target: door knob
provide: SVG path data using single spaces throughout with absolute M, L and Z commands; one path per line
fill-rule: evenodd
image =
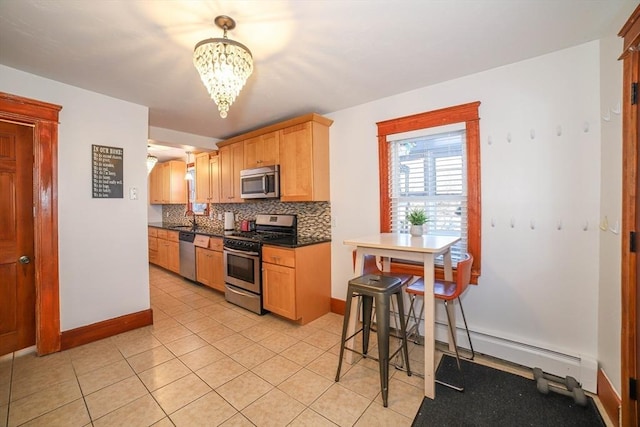
M 28 256 L 24 255 L 19 258 L 19 262 L 22 264 L 29 264 L 31 260 L 30 259 Z

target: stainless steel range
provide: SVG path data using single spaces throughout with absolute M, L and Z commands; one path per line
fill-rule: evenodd
M 224 237 L 223 242 L 225 285 L 225 297 L 227 301 L 259 314 L 265 314 L 262 303 L 261 250 L 263 242 L 282 240 L 295 240 L 297 231 L 297 215 L 275 214 L 258 214 L 256 218 L 255 231 L 247 232 L 235 232 Z

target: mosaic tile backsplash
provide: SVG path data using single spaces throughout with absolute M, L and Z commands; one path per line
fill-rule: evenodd
M 200 225 L 212 228 L 223 228 L 223 219 L 218 219 L 219 214 L 223 216 L 224 212 L 233 212 L 235 216 L 235 228 L 239 229 L 242 220 L 254 220 L 257 214 L 297 214 L 298 236 L 325 238 L 331 238 L 331 208 L 329 202 L 309 202 L 287 203 L 271 200 L 229 204 L 210 204 L 210 216 L 198 216 L 197 220 Z M 163 205 L 163 221 L 178 224 L 188 224 L 189 218 L 185 217 L 186 205 Z

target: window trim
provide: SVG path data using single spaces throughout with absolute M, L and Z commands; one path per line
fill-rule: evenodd
M 378 145 L 380 180 L 380 232 L 390 232 L 391 226 L 389 183 L 389 168 L 388 164 L 389 148 L 387 137 L 391 135 L 423 129 L 459 123 L 465 123 L 467 142 L 467 198 L 468 220 L 468 250 L 474 257 L 471 282 L 477 285 L 477 280 L 481 273 L 481 187 L 479 115 L 479 109 L 480 101 L 464 104 L 384 121 L 377 122 L 378 134 Z M 393 271 L 422 274 L 422 269 L 406 264 L 395 262 L 391 264 Z M 436 278 L 443 278 L 444 274 L 441 268 L 436 268 Z

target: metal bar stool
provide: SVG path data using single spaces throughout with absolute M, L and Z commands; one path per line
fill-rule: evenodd
M 375 305 L 377 325 L 378 349 L 378 359 L 369 357 L 379 362 L 380 380 L 384 408 L 387 407 L 389 370 L 389 361 L 401 350 L 407 363 L 407 375 L 412 376 L 409 366 L 408 351 L 406 336 L 406 324 L 404 316 L 402 282 L 398 277 L 368 274 L 349 280 L 341 341 L 339 360 L 335 381 L 339 381 L 342 363 L 345 349 L 360 354 L 364 357 L 368 357 L 368 347 L 371 328 L 372 307 L 375 299 Z M 390 318 L 390 301 L 395 294 L 400 314 L 400 334 L 402 345 L 390 357 L 389 352 Z M 352 299 L 358 296 L 362 297 L 363 317 L 363 327 L 347 338 L 347 332 L 351 307 Z M 363 333 L 362 352 L 346 347 L 346 342 L 361 332 Z
M 473 256 L 470 254 L 466 254 L 465 258 L 457 263 L 457 274 L 456 281 L 435 280 L 434 287 L 434 297 L 439 300 L 443 301 L 446 311 L 450 335 L 453 340 L 457 365 L 462 381 L 462 386 L 458 386 L 438 380 L 436 382 L 443 385 L 458 391 L 464 391 L 464 376 L 460 362 L 461 357 L 458 349 L 456 335 L 448 310 L 448 302 L 457 299 L 460 306 L 466 332 L 469 342 L 471 354 L 470 358 L 462 357 L 467 360 L 473 360 L 475 355 L 463 307 L 461 302 L 460 297 L 469 285 L 471 276 L 471 269 L 473 262 Z M 419 326 L 422 320 L 423 304 L 419 311 L 419 315 L 416 314 L 415 301 L 417 296 L 424 296 L 424 281 L 421 279 L 406 288 L 406 291 L 409 295 L 411 303 L 408 316 L 408 319 L 413 321 L 408 333 L 409 337 L 417 336 L 417 340 L 419 340 Z

